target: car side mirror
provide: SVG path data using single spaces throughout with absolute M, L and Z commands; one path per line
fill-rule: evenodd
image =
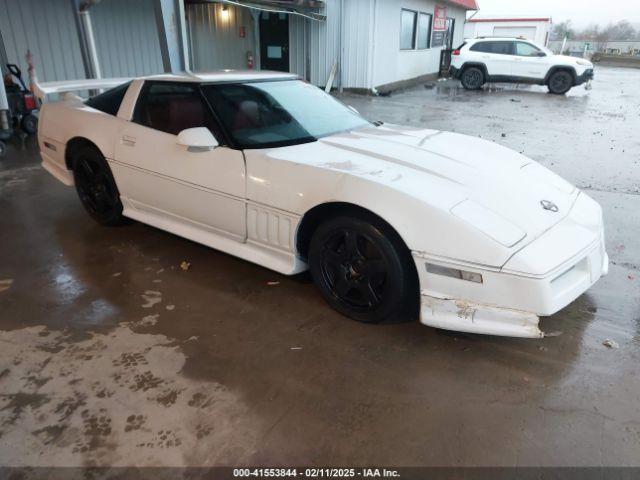
M 177 143 L 179 145 L 186 146 L 188 151 L 195 152 L 212 150 L 220 145 L 208 128 L 204 127 L 197 127 L 183 130 L 178 134 Z

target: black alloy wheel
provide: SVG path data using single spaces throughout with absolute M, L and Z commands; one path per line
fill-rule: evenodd
M 418 298 L 418 293 L 412 275 L 411 257 L 404 246 L 398 244 L 382 225 L 374 225 L 358 218 L 340 217 L 322 224 L 313 235 L 309 255 L 310 268 L 314 281 L 329 304 L 340 313 L 359 321 L 370 323 L 393 320 L 404 320 L 409 316 Z
M 481 88 L 485 81 L 484 74 L 480 68 L 474 67 L 467 67 L 463 72 L 461 78 L 461 82 L 463 87 L 468 90 L 476 90 Z
M 86 146 L 78 149 L 73 158 L 73 171 L 76 190 L 83 205 L 92 218 L 104 225 L 117 225 L 123 222 L 122 212 L 123 208 L 118 190 L 108 165 L 101 153 L 91 146 Z
M 573 77 L 569 72 L 565 71 L 557 71 L 550 76 L 548 82 L 548 88 L 551 93 L 560 95 L 564 94 L 572 88 L 573 84 Z

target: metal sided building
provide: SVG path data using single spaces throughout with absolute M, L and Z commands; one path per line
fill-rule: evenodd
M 442 50 L 450 49 L 462 43 L 467 10 L 477 9 L 476 0 L 146 0 L 0 0 L 0 62 L 16 63 L 26 72 L 26 52 L 31 52 L 38 79 L 48 81 L 93 77 L 122 77 L 188 69 L 196 71 L 257 68 L 294 72 L 316 85 L 370 91 L 395 88 L 439 71 Z
M 252 65 L 265 69 L 291 71 L 319 86 L 326 86 L 329 81 L 334 87 L 371 91 L 375 89 L 396 87 L 439 71 L 441 50 L 450 49 L 462 43 L 467 10 L 477 10 L 476 0 L 339 0 L 307 1 L 303 0 L 251 2 L 205 1 L 187 0 L 186 10 L 188 19 L 191 62 L 195 70 L 206 70 L 222 68 L 246 68 Z

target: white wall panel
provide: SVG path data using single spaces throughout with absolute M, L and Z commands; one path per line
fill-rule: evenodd
M 9 62 L 18 64 L 26 75 L 27 66 L 25 56 L 28 49 L 32 52 L 38 78 L 42 81 L 52 81 L 85 78 L 78 36 L 71 3 L 67 0 L 0 0 L 0 30 Z M 91 8 L 90 13 L 103 77 L 144 75 L 163 71 L 157 31 L 152 0 L 104 0 Z
M 400 17 L 402 8 L 433 14 L 437 3 L 446 7 L 446 16 L 455 19 L 453 46 L 461 45 L 464 36 L 465 10 L 431 0 L 372 0 L 377 2 L 376 17 L 375 49 L 372 86 L 378 86 L 414 78 L 418 76 L 437 73 L 439 69 L 440 52 L 444 47 L 437 47 L 421 50 L 400 50 Z
M 326 22 L 310 21 L 310 81 L 314 84 L 320 86 L 325 86 L 334 62 L 338 61 L 339 51 L 340 21 L 340 0 L 326 0 L 324 15 L 328 16 Z
M 204 71 L 222 69 L 247 69 L 247 52 L 251 51 L 256 59 L 259 52 L 255 52 L 254 29 L 253 17 L 248 9 L 229 5 L 226 12 L 222 14 L 222 4 L 189 4 L 187 8 L 191 38 L 193 69 L 197 71 Z M 245 37 L 241 38 L 239 34 L 240 27 L 244 27 Z
M 374 2 L 370 0 L 345 0 L 343 42 L 343 80 L 345 88 L 370 88 L 370 62 L 372 58 L 370 54 L 372 49 L 374 12 Z
M 70 0 L 0 0 L 0 33 L 5 46 L 8 62 L 18 64 L 25 76 L 26 82 L 27 66 L 25 55 L 29 49 L 32 53 L 37 75 L 41 81 L 52 81 L 70 79 L 85 78 L 80 48 Z
M 289 15 L 289 33 L 290 71 L 298 75 L 303 78 L 306 78 L 306 54 L 307 34 L 306 32 L 309 27 L 306 23 L 312 21 L 298 15 Z
M 153 0 L 104 0 L 90 8 L 90 12 L 99 60 L 103 77 L 121 77 L 146 75 L 163 72 L 163 68 L 154 9 Z

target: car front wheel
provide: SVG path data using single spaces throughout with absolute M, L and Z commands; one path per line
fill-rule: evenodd
M 309 263 L 313 279 L 326 301 L 336 310 L 346 316 L 361 322 L 372 323 L 407 320 L 415 314 L 419 297 L 412 258 L 404 245 L 390 228 L 377 220 L 345 216 L 332 219 L 319 226 L 312 237 L 309 252 Z
M 476 67 L 467 67 L 463 72 L 460 79 L 463 87 L 468 90 L 475 90 L 480 89 L 485 82 L 484 74 L 482 70 Z
M 122 224 L 124 219 L 122 215 L 123 208 L 118 190 L 109 167 L 102 154 L 94 147 L 87 145 L 77 149 L 73 156 L 73 173 L 76 190 L 83 206 L 93 219 L 104 225 L 112 226 Z
M 548 88 L 551 93 L 559 95 L 564 94 L 572 88 L 573 84 L 573 77 L 569 72 L 565 71 L 557 71 L 550 76 L 548 80 Z

